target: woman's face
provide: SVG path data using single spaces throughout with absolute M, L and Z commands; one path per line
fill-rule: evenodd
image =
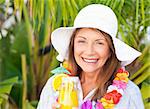
M 94 29 L 86 28 L 82 28 L 76 33 L 74 41 L 74 56 L 77 63 L 81 68 L 84 72 L 91 72 L 89 73 L 99 72 L 103 66 L 110 55 L 110 50 L 107 42 L 104 35 L 99 31 Z

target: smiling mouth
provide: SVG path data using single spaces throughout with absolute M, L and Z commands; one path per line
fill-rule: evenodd
M 95 63 L 99 60 L 98 59 L 94 59 L 82 58 L 84 62 L 89 63 Z

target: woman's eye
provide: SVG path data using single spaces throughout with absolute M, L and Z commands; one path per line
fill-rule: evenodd
M 85 41 L 81 40 L 79 40 L 78 43 L 85 43 Z
M 97 44 L 101 45 L 105 44 L 101 42 L 97 42 Z
M 100 43 L 98 44 L 102 44 L 104 43 Z

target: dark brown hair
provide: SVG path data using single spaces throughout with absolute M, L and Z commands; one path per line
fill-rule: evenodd
M 101 79 L 100 77 L 98 84 L 96 85 L 98 86 L 96 91 L 93 97 L 93 100 L 100 99 L 106 92 L 107 88 L 112 82 L 116 74 L 117 69 L 121 67 L 120 62 L 117 58 L 116 56 L 114 47 L 112 38 L 107 34 L 104 32 L 99 30 L 105 37 L 110 49 L 111 55 L 107 60 L 105 64 L 104 65 L 102 70 L 103 70 L 100 74 Z M 69 47 L 69 57 L 68 61 L 70 66 L 72 66 L 72 74 L 74 75 L 78 75 L 80 77 L 82 69 L 77 64 L 74 57 L 74 40 L 75 36 L 80 29 L 76 29 L 72 35 Z M 91 29 L 97 30 L 98 29 L 90 28 Z

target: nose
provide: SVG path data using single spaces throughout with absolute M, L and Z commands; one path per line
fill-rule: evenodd
M 86 54 L 89 55 L 93 55 L 95 52 L 93 44 L 89 44 L 87 45 Z

